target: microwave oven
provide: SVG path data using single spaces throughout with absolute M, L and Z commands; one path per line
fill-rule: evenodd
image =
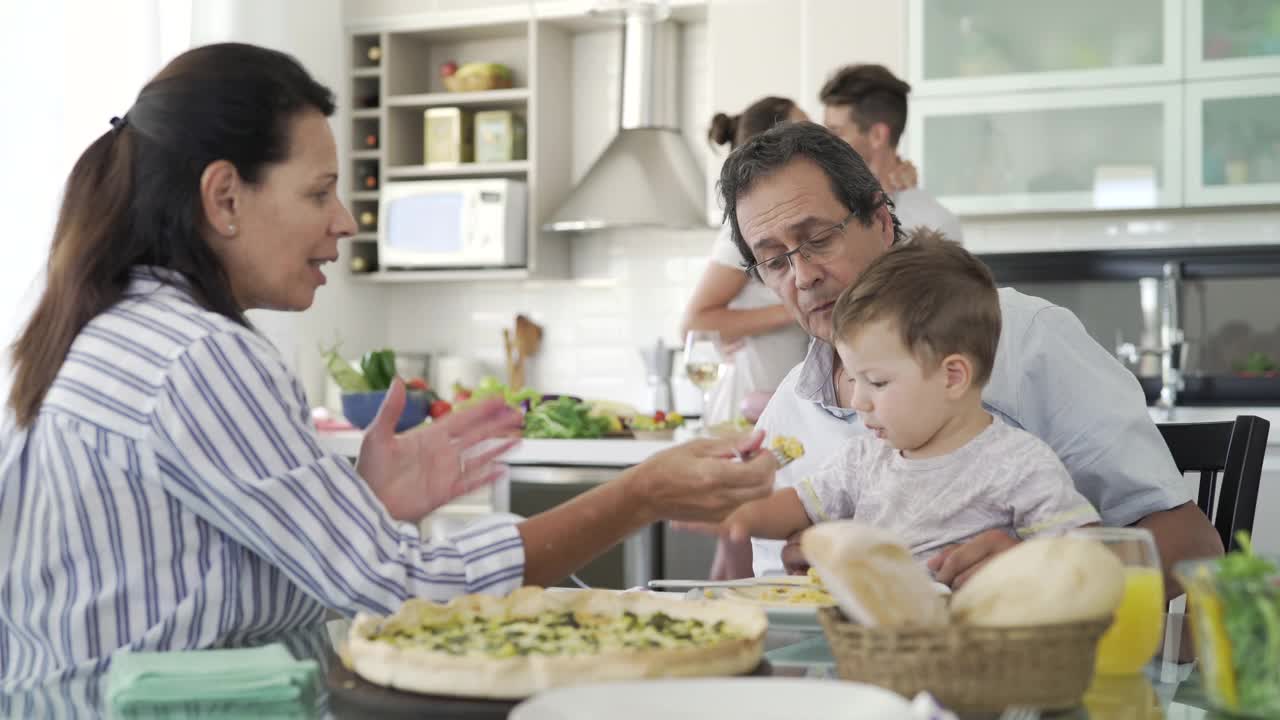
M 419 269 L 475 267 L 522 267 L 526 265 L 526 236 L 527 196 L 525 182 L 492 178 L 386 183 L 381 191 L 378 236 L 378 263 L 384 269 Z

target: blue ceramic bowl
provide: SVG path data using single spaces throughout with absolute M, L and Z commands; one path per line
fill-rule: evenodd
M 343 414 L 349 422 L 361 429 L 367 428 L 373 421 L 386 395 L 386 390 L 361 393 L 346 393 L 342 395 Z M 395 428 L 396 432 L 402 432 L 420 424 L 426 419 L 429 413 L 429 396 L 424 392 L 407 392 L 406 403 Z

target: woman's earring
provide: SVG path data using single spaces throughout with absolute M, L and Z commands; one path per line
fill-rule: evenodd
M 233 224 L 229 224 L 227 227 L 228 233 L 235 235 L 236 231 L 236 226 Z

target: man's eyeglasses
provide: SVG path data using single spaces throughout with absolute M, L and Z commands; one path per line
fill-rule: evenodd
M 783 279 L 794 267 L 793 256 L 798 253 L 807 262 L 823 262 L 832 259 L 842 251 L 843 247 L 839 236 L 858 213 L 850 212 L 842 222 L 823 230 L 806 240 L 790 251 L 774 256 L 750 266 L 745 271 L 749 274 L 754 270 L 765 284 L 773 284 Z

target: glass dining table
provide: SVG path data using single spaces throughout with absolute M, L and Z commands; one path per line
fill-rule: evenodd
M 106 706 L 105 676 L 101 674 L 72 678 L 18 693 L 0 694 L 0 718 L 209 718 L 310 718 L 343 720 L 354 718 L 505 718 L 513 703 L 506 703 L 418 696 L 370 686 L 349 672 L 336 656 L 349 626 L 349 620 L 334 620 L 310 633 L 287 639 L 284 643 L 296 657 L 316 659 L 319 668 L 314 685 L 301 701 L 263 706 L 221 702 L 216 704 L 184 702 L 119 712 Z M 1210 711 L 1200 691 L 1194 665 L 1154 661 L 1138 676 L 1097 679 L 1079 708 L 1040 715 L 1043 719 L 1080 720 L 1199 720 L 1203 718 L 1226 718 Z M 821 633 L 779 628 L 766 635 L 766 669 L 758 674 L 786 678 L 812 678 L 838 683 L 830 652 Z

